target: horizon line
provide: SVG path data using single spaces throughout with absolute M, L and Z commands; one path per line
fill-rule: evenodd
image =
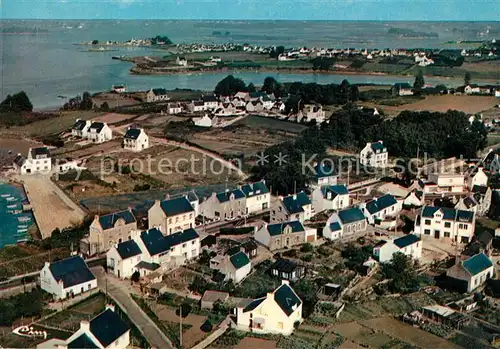
M 294 22 L 473 22 L 482 23 L 489 22 L 500 23 L 500 21 L 491 19 L 492 20 L 470 20 L 456 19 L 434 20 L 422 19 L 400 20 L 370 19 L 236 19 L 227 19 L 191 18 L 122 18 L 124 19 L 118 18 L 33 18 L 1 17 L 0 22 L 4 20 L 20 20 L 61 21 L 65 20 L 78 21 L 155 21 L 256 21 L 279 22 L 283 22 L 287 21 Z

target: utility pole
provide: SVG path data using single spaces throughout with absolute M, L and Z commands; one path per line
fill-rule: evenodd
M 181 303 L 179 315 L 180 315 L 180 332 L 179 336 L 180 348 L 182 348 L 182 305 Z

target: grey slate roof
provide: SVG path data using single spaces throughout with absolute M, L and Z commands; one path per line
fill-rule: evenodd
M 162 95 L 166 95 L 167 93 L 166 89 L 162 88 L 155 88 L 153 89 L 152 90 L 153 94 L 156 96 Z
M 133 213 L 129 210 L 124 210 L 124 211 L 108 214 L 103 216 L 99 216 L 99 222 L 102 228 L 105 230 L 113 228 L 115 224 L 119 219 L 123 219 L 125 222 L 125 224 L 131 224 L 136 222 L 136 219 Z
M 231 190 L 222 192 L 216 194 L 216 197 L 220 203 L 222 203 L 230 201 L 231 195 L 234 194 L 234 199 L 236 200 L 240 199 L 245 198 L 245 196 L 244 192 L 240 189 L 235 189 Z
M 396 204 L 397 204 L 397 200 L 390 194 L 385 195 L 371 201 L 366 204 L 366 208 L 370 214 L 374 214 L 379 212 L 387 208 Z
M 287 226 L 290 226 L 291 228 L 292 233 L 300 232 L 305 230 L 304 227 L 300 221 L 289 221 L 291 222 L 286 222 L 271 224 L 267 225 L 267 230 L 270 235 L 273 236 L 281 235 Z
M 332 167 L 328 166 L 324 164 L 319 164 L 314 167 L 314 173 L 316 178 L 321 178 L 333 176 L 337 176 L 338 174 L 338 172 Z
M 135 256 L 141 254 L 141 250 L 137 244 L 134 240 L 127 240 L 117 245 L 116 249 L 118 253 L 122 259 L 127 259 Z
M 160 265 L 156 263 L 152 263 L 144 261 L 140 261 L 136 266 L 135 264 L 135 268 L 140 269 L 145 269 L 150 271 L 154 271 L 161 267 L 160 266 Z
M 394 88 L 399 89 L 412 89 L 412 86 L 408 83 L 395 83 L 393 86 Z
M 304 211 L 303 206 L 311 204 L 311 201 L 309 197 L 304 192 L 300 192 L 300 193 L 283 198 L 282 202 L 286 209 L 290 214 L 299 213 Z
M 259 182 L 251 183 L 241 186 L 241 190 L 247 198 L 262 194 L 269 193 L 269 190 L 266 185 L 265 182 L 261 181 Z
M 287 273 L 291 273 L 292 272 L 298 267 L 298 263 L 292 260 L 287 259 L 283 258 L 281 258 L 277 260 L 270 266 L 270 270 L 277 270 L 281 272 Z
M 89 130 L 93 130 L 94 129 L 96 133 L 100 133 L 104 127 L 104 123 L 100 122 L 92 122 L 92 123 L 89 128 Z
M 419 241 L 421 241 L 421 238 L 413 234 L 409 234 L 402 237 L 398 238 L 393 241 L 394 244 L 400 248 L 403 248 L 413 244 Z
M 289 316 L 294 312 L 296 308 L 302 304 L 302 302 L 288 284 L 284 284 L 274 291 L 274 299 L 287 316 Z
M 212 95 L 206 95 L 202 97 L 203 102 L 217 102 L 218 100 L 216 96 Z
M 359 208 L 355 207 L 353 208 L 346 209 L 338 212 L 339 217 L 342 224 L 347 224 L 359 221 L 364 221 L 365 217 L 363 213 Z
M 331 193 L 331 200 L 332 200 L 339 195 L 345 195 L 349 194 L 348 188 L 344 185 L 332 185 L 330 186 L 322 186 L 321 189 L 322 194 L 325 199 L 328 199 L 328 193 Z
M 34 159 L 41 157 L 50 157 L 50 152 L 48 148 L 46 147 L 37 147 L 35 148 L 31 148 L 31 157 Z
M 26 160 L 22 155 L 18 155 L 18 157 L 17 155 L 13 162 L 19 167 L 23 167 L 22 166 L 26 161 Z
M 138 138 L 142 131 L 141 129 L 134 128 L 129 128 L 124 136 L 124 138 L 129 139 L 135 140 Z
M 152 256 L 158 254 L 169 251 L 173 247 L 178 245 L 195 239 L 199 237 L 198 233 L 192 228 L 187 229 L 181 232 L 179 232 L 165 236 L 156 228 L 147 230 L 141 233 L 141 238 L 148 252 Z
M 434 214 L 440 209 L 443 213 L 443 220 L 451 220 L 459 222 L 471 223 L 474 217 L 474 213 L 470 211 L 458 210 L 443 207 L 425 206 L 422 210 L 422 217 L 427 218 L 433 218 Z
M 380 154 L 381 153 L 384 152 L 384 148 L 386 151 L 386 147 L 383 144 L 383 143 L 379 141 L 380 142 L 375 142 L 371 143 L 371 148 L 374 153 L 377 153 L 378 150 Z
M 68 348 L 73 349 L 97 349 L 99 348 L 97 344 L 93 342 L 93 340 L 84 333 L 83 333 L 68 344 Z
M 110 309 L 108 309 L 103 312 L 90 321 L 90 331 L 99 342 L 101 343 L 103 347 L 107 347 L 109 345 L 129 330 L 130 330 L 130 326 L 115 312 Z
M 462 262 L 463 267 L 473 276 L 478 274 L 494 265 L 492 263 L 492 262 L 484 253 L 480 253 Z
M 69 258 L 55 262 L 50 264 L 49 268 L 55 280 L 63 282 L 63 287 L 66 288 L 77 285 L 94 280 L 95 280 L 95 277 L 92 273 L 83 259 L 79 256 L 74 256 Z
M 331 223 L 329 227 L 332 232 L 336 231 L 340 231 L 341 229 L 341 227 L 339 223 L 338 222 L 335 222 Z
M 78 119 L 75 123 L 73 127 L 74 130 L 82 131 L 85 127 L 86 125 L 86 120 Z
M 261 297 L 263 298 L 259 298 L 252 301 L 243 309 L 243 312 L 246 312 L 251 311 L 258 307 L 266 298 L 267 297 Z
M 233 266 L 237 269 L 238 269 L 242 268 L 250 263 L 250 261 L 248 257 L 244 252 L 240 251 L 230 257 L 230 261 Z
M 194 210 L 187 198 L 183 196 L 178 198 L 165 200 L 161 201 L 160 205 L 162 209 L 166 216 L 173 216 L 185 213 L 193 212 Z

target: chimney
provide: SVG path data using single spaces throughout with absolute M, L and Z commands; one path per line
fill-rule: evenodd
M 160 200 L 155 200 L 155 205 L 160 205 Z
M 89 332 L 90 330 L 90 323 L 91 322 L 84 320 L 80 322 L 80 329 L 84 331 L 85 332 Z
M 230 191 L 227 187 L 225 190 L 226 194 L 227 193 Z
M 99 219 L 99 215 L 95 215 L 94 218 L 94 220 L 98 220 Z
M 297 198 L 297 194 L 293 194 L 293 199 L 296 200 Z
M 288 280 L 284 280 L 283 278 L 281 285 L 286 285 L 284 284 L 289 285 L 289 281 Z
M 171 199 L 170 198 L 170 194 L 168 193 L 166 193 L 165 198 L 167 200 Z
M 50 262 L 45 262 L 45 266 L 47 267 L 50 266 Z
M 114 312 L 115 312 L 115 306 L 111 304 L 107 304 L 106 306 L 106 310 L 108 310 L 108 309 Z

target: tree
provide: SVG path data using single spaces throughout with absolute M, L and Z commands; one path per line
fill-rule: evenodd
M 93 104 L 91 97 L 89 93 L 90 92 L 85 91 L 82 96 L 82 99 L 80 103 L 80 110 L 92 110 Z
M 193 280 L 189 286 L 189 290 L 195 293 L 197 293 L 201 295 L 207 290 L 210 288 L 210 283 L 206 281 L 202 276 L 197 275 Z
M 284 53 L 285 49 L 284 46 L 278 46 L 271 50 L 270 55 L 271 58 L 278 58 L 279 55 Z
M 342 103 L 348 103 L 350 98 L 350 93 L 351 87 L 349 82 L 347 82 L 349 81 L 345 79 L 340 83 L 341 99 Z
M 253 83 L 249 83 L 247 87 L 247 91 L 251 93 L 256 92 L 256 88 L 254 84 Z
M 97 40 L 93 40 L 92 43 L 92 45 L 96 45 L 100 42 Z
M 425 83 L 424 77 L 422 72 L 423 71 L 419 70 L 415 78 L 414 84 L 413 87 L 418 91 L 419 91 L 424 87 Z
M 276 98 L 283 97 L 285 94 L 285 87 L 274 78 L 272 77 L 266 77 L 262 86 L 261 91 L 263 91 L 267 93 L 268 94 L 274 94 Z
M 20 92 L 13 95 L 7 95 L 4 101 L 0 102 L 0 112 L 30 112 L 33 110 L 33 106 L 29 99 L 27 95 L 24 91 L 20 91 Z
M 139 282 L 140 278 L 140 273 L 137 271 L 136 271 L 132 274 L 131 279 L 132 282 L 137 282 L 135 283 Z
M 464 78 L 464 83 L 465 85 L 469 85 L 471 81 L 471 74 L 468 72 L 466 72 Z
M 232 75 L 229 75 L 218 83 L 214 89 L 214 93 L 219 96 L 226 96 L 233 95 L 238 92 L 248 90 L 243 80 L 236 78 Z
M 100 107 L 101 110 L 105 112 L 108 112 L 110 109 L 108 102 L 105 101 Z
M 352 85 L 350 91 L 350 101 L 352 102 L 356 102 L 358 101 L 360 96 L 360 92 L 358 86 L 356 85 Z

